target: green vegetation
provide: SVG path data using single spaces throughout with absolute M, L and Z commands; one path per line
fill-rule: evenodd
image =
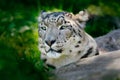
M 0 80 L 47 80 L 47 78 L 48 74 L 47 74 L 45 69 L 44 69 L 42 61 L 40 59 L 40 53 L 37 46 L 38 46 L 38 42 L 37 23 L 37 15 L 38 17 L 40 11 L 42 10 L 51 11 L 67 11 L 75 13 L 77 13 L 81 10 L 86 9 L 92 14 L 97 15 L 93 20 L 89 21 L 85 30 L 90 34 L 95 37 L 98 36 L 105 34 L 111 30 L 117 28 L 112 23 L 111 19 L 113 19 L 113 17 L 119 17 L 120 15 L 120 9 L 119 0 L 111 0 L 107 1 L 103 0 L 57 0 L 9 0 L 11 1 L 5 0 L 1 0 L 0 3 Z

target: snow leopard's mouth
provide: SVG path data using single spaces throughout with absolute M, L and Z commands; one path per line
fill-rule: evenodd
M 62 53 L 62 49 L 57 50 L 50 48 L 47 52 L 46 50 L 47 54 L 49 52 L 53 52 Z
M 62 50 L 61 49 L 59 50 L 49 49 L 46 53 L 47 57 L 52 58 L 59 58 L 61 56 Z

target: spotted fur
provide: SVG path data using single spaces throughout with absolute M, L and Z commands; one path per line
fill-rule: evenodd
M 80 11 L 79 14 L 74 15 L 74 14 L 66 12 L 51 12 L 53 13 L 45 12 L 41 12 L 41 13 L 38 19 L 39 23 L 38 25 L 39 41 L 39 49 L 41 52 L 41 59 L 44 59 L 46 64 L 51 65 L 57 68 L 59 68 L 66 65 L 77 61 L 82 58 L 89 57 L 97 54 L 97 46 L 95 40 L 89 35 L 84 31 L 85 22 L 87 21 L 89 16 L 87 12 L 88 11 Z

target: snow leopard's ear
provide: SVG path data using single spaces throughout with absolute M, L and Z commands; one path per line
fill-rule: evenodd
M 87 21 L 89 18 L 89 14 L 87 10 L 83 10 L 85 11 L 80 11 L 79 14 L 77 14 L 80 21 Z
M 82 10 L 84 11 L 81 11 L 77 14 L 75 15 L 75 19 L 79 22 L 81 27 L 84 28 L 86 23 L 87 20 L 88 22 L 89 18 L 89 14 L 87 10 Z
M 65 17 L 70 18 L 70 19 L 73 18 L 74 14 L 66 12 Z
M 41 22 L 49 13 L 45 11 L 42 10 L 39 15 L 38 20 L 38 22 Z

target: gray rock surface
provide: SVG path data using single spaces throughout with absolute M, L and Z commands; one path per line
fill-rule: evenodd
M 103 36 L 101 36 L 95 39 L 98 45 L 99 50 L 105 52 L 113 51 L 118 50 L 120 49 L 120 29 L 116 30 L 114 30 Z
M 118 51 L 114 51 L 110 53 L 106 54 L 104 54 L 100 55 L 87 58 L 81 60 L 76 63 L 71 64 L 64 67 L 56 70 L 52 72 L 56 75 L 55 76 L 50 78 L 50 80 L 120 80 L 120 50 Z

